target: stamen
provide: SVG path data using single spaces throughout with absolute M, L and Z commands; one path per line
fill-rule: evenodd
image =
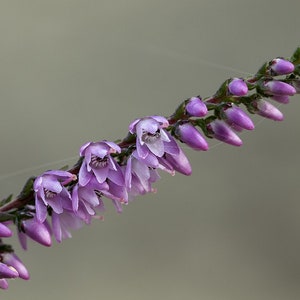
M 154 133 L 153 134 L 149 132 L 143 132 L 142 136 L 142 140 L 146 143 L 153 143 L 158 139 L 160 138 L 161 134 L 160 135 L 160 131 L 159 129 Z
M 55 196 L 58 194 L 54 192 L 44 188 L 44 191 L 46 198 L 50 199 L 55 197 Z
M 92 155 L 91 159 L 91 163 L 92 167 L 97 168 L 103 168 L 107 166 L 108 164 L 108 157 L 106 156 L 102 158 L 99 157 L 95 155 Z

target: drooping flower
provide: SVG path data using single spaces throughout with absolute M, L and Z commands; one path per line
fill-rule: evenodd
M 81 186 L 85 186 L 95 177 L 97 181 L 101 184 L 105 182 L 107 178 L 119 185 L 124 185 L 124 180 L 123 175 L 118 164 L 113 159 L 110 154 L 115 153 L 120 153 L 121 151 L 120 147 L 116 144 L 112 142 L 106 141 L 99 142 L 90 142 L 82 146 L 80 150 L 80 156 L 84 157 L 84 159 L 79 172 L 79 183 Z
M 163 157 L 164 153 L 170 151 L 174 152 L 174 153 L 179 151 L 176 149 L 172 149 L 168 148 L 168 144 L 171 140 L 164 129 L 169 126 L 168 120 L 161 116 L 151 116 L 136 120 L 130 124 L 129 129 L 130 133 L 137 135 L 136 145 L 137 153 L 140 158 L 145 159 L 149 154 L 153 154 L 157 157 Z
M 48 171 L 37 177 L 34 182 L 34 183 L 36 214 L 37 219 L 40 223 L 44 222 L 47 216 L 47 207 L 51 207 L 53 211 L 58 214 L 63 212 L 64 208 L 70 207 L 71 203 L 71 196 L 68 190 L 63 186 L 76 179 L 75 175 L 65 171 L 57 170 L 53 171 Z
M 73 210 L 78 217 L 88 224 L 90 223 L 91 217 L 95 215 L 95 209 L 100 210 L 104 209 L 103 201 L 101 199 L 101 195 L 104 191 L 108 192 L 110 186 L 106 182 L 100 183 L 94 178 L 85 186 L 81 186 L 78 184 L 73 187 L 72 196 L 72 205 Z
M 127 161 L 125 169 L 125 182 L 131 199 L 138 195 L 142 195 L 150 192 L 154 192 L 156 190 L 152 187 L 152 183 L 158 180 L 160 177 L 156 169 L 149 168 L 142 160 L 138 158 L 136 151 L 134 151 L 130 156 Z
M 70 238 L 72 237 L 71 233 L 71 229 L 77 230 L 83 226 L 83 222 L 73 211 L 69 210 L 64 210 L 62 213 L 58 214 L 56 212 L 52 212 L 52 226 L 53 234 L 56 240 L 60 243 L 63 239 Z

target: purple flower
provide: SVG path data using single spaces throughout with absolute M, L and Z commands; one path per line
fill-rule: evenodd
M 284 104 L 288 104 L 290 99 L 290 96 L 286 95 L 274 95 L 270 98 L 280 103 Z
M 173 175 L 175 175 L 175 171 L 188 176 L 192 174 L 192 169 L 188 159 L 180 147 L 179 149 L 179 153 L 175 154 L 171 154 L 167 153 L 162 157 L 158 159 L 160 164 L 159 168 L 172 174 Z
M 8 287 L 8 283 L 6 279 L 0 279 L 0 288 L 3 289 L 7 289 Z
M 20 278 L 25 279 L 23 280 L 28 280 L 30 277 L 29 273 L 25 266 L 15 253 L 5 253 L 2 255 L 3 259 L 3 263 L 4 263 L 9 266 L 12 266 L 18 273 Z
M 281 121 L 285 118 L 284 117 L 281 111 L 279 110 L 273 105 L 267 101 L 262 99 L 260 100 L 256 100 L 253 104 L 256 109 L 256 113 L 266 118 L 273 119 L 271 120 L 277 121 Z
M 0 224 L 0 238 L 3 237 L 11 237 L 13 233 L 12 232 L 5 224 L 1 223 Z
M 90 142 L 82 146 L 80 150 L 80 156 L 83 156 L 84 158 L 82 165 L 79 172 L 79 183 L 81 186 L 85 186 L 95 177 L 97 181 L 101 184 L 105 182 L 107 178 L 119 185 L 124 185 L 124 180 L 122 172 L 119 166 L 110 155 L 112 153 L 120 153 L 121 151 L 120 147 L 116 144 L 112 142 L 107 141 L 103 141 L 94 143 Z
M 272 60 L 270 65 L 273 72 L 277 75 L 283 75 L 288 74 L 293 72 L 295 68 L 294 65 L 294 64 L 287 60 L 281 58 L 277 58 L 273 60 Z
M 73 229 L 78 229 L 82 227 L 83 223 L 79 217 L 72 211 L 66 210 L 65 210 L 60 214 L 58 214 L 54 212 L 52 214 L 52 224 L 53 234 L 56 240 L 60 243 L 62 239 L 71 238 L 72 236 L 70 230 Z
M 240 146 L 242 145 L 242 141 L 237 135 L 230 127 L 230 126 L 223 121 L 221 120 L 216 119 L 207 125 L 209 131 L 210 131 L 214 138 L 215 138 L 226 143 L 230 144 L 234 146 Z
M 237 96 L 244 96 L 248 93 L 248 89 L 247 85 L 244 81 L 243 79 L 237 78 L 233 78 L 231 82 L 228 85 L 228 89 L 231 94 Z
M 7 265 L 7 264 L 0 262 L 0 279 L 9 278 L 15 278 L 19 277 L 19 274 L 16 269 L 12 267 Z
M 44 222 L 47 216 L 47 206 L 51 207 L 53 211 L 59 214 L 63 212 L 64 208 L 70 207 L 71 203 L 71 198 L 70 194 L 64 185 L 76 179 L 75 175 L 68 172 L 59 170 L 53 171 L 48 171 L 44 173 L 40 176 L 35 179 L 34 184 L 35 197 L 36 215 L 37 219 L 40 223 Z
M 165 152 L 172 153 L 178 153 L 178 146 L 174 149 L 169 147 L 170 139 L 167 133 L 163 128 L 170 126 L 166 118 L 159 116 L 152 116 L 136 120 L 130 124 L 129 129 L 130 133 L 137 135 L 136 147 L 138 156 L 143 159 L 152 154 L 158 157 L 162 157 Z
M 293 96 L 295 93 L 296 95 L 296 89 L 291 85 L 281 81 L 277 80 L 272 80 L 265 83 L 264 84 L 264 88 L 266 92 L 267 93 L 271 95 L 286 95 Z
M 226 118 L 226 122 L 235 129 L 239 129 L 239 128 L 248 130 L 252 130 L 254 129 L 254 125 L 251 119 L 250 118 L 242 109 L 235 105 L 230 106 L 224 109 L 224 113 Z
M 22 247 L 26 250 L 27 248 L 27 243 L 26 238 L 27 236 L 31 238 L 33 240 L 45 246 L 50 247 L 52 242 L 51 241 L 51 232 L 49 226 L 46 225 L 46 222 L 44 223 L 39 222 L 36 218 L 26 220 L 22 221 L 21 225 L 22 229 L 25 232 L 20 232 L 18 233 L 20 242 Z
M 160 177 L 155 169 L 150 169 L 143 161 L 138 158 L 136 151 L 135 150 L 129 158 L 128 158 L 125 170 L 125 182 L 129 192 L 130 197 L 132 198 L 138 195 L 142 195 L 156 190 L 152 188 L 152 183 L 158 180 Z
M 207 107 L 203 101 L 198 97 L 191 97 L 185 107 L 188 114 L 193 117 L 204 117 L 207 113 L 208 112 Z
M 176 134 L 182 142 L 186 144 L 195 150 L 198 150 L 207 151 L 209 147 L 207 142 L 205 139 L 197 129 L 189 123 L 185 123 L 178 126 L 177 126 L 176 130 Z

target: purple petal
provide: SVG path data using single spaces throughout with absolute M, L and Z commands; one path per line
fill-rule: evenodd
M 151 143 L 147 143 L 147 146 L 151 152 L 155 155 L 159 157 L 162 157 L 165 151 L 164 150 L 164 142 L 160 139 L 156 140 L 155 142 Z
M 93 172 L 96 178 L 99 183 L 103 183 L 106 179 L 108 177 L 109 169 L 110 168 L 106 167 L 104 168 L 97 168 L 93 169 Z
M 35 200 L 36 216 L 39 222 L 43 223 L 45 220 L 47 216 L 47 207 L 41 199 L 36 195 L 35 196 Z

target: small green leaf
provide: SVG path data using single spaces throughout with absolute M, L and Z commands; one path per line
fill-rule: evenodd
M 12 200 L 13 194 L 11 194 L 6 198 L 2 199 L 0 202 L 0 207 L 1 207 L 8 203 Z
M 300 47 L 298 47 L 295 51 L 291 57 L 290 61 L 295 65 L 296 65 L 300 64 Z
M 36 177 L 30 177 L 26 182 L 20 194 L 21 199 L 22 198 L 25 198 L 29 196 L 32 192 L 33 194 L 33 184 Z

